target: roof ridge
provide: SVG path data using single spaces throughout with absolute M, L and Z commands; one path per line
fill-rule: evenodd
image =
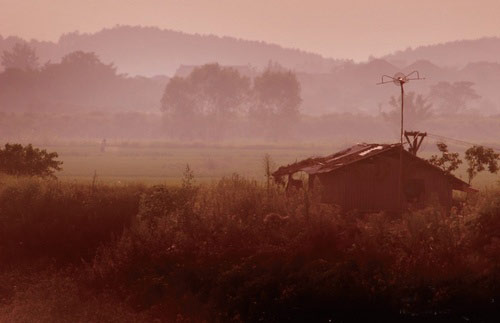
M 305 169 L 312 174 L 318 172 L 328 172 L 336 169 L 373 156 L 391 149 L 401 144 L 377 144 L 359 143 L 350 147 L 330 155 L 324 157 L 308 158 L 301 161 L 279 167 L 273 174 L 273 176 L 280 176 L 297 172 Z M 358 158 L 352 160 L 352 158 L 358 154 Z M 377 147 L 381 147 L 380 149 L 374 150 L 372 149 Z M 372 152 L 365 152 L 372 150 Z M 334 164 L 332 163 L 338 161 Z

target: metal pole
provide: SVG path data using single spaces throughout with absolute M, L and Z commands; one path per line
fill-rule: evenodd
M 411 80 L 422 80 L 426 78 L 420 78 L 418 71 L 414 71 L 406 75 L 402 73 L 396 73 L 394 76 L 382 75 L 381 80 L 377 85 L 392 83 L 396 85 L 399 83 L 401 90 L 401 121 L 400 144 L 399 172 L 398 185 L 398 197 L 401 213 L 403 210 L 403 149 L 404 119 L 404 83 L 405 83 Z M 415 74 L 417 76 L 410 77 Z
M 404 83 L 401 79 L 400 83 L 401 91 L 401 124 L 400 141 L 399 172 L 398 190 L 399 204 L 401 212 L 403 211 L 403 195 L 402 191 L 403 163 L 403 138 L 404 116 L 404 87 L 403 85 Z

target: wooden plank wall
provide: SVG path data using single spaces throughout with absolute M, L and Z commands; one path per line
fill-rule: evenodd
M 358 210 L 366 212 L 375 212 L 383 210 L 392 211 L 399 211 L 398 194 L 399 162 L 399 155 L 379 155 L 370 159 L 358 162 L 337 171 L 318 175 L 322 188 L 324 202 L 340 205 L 345 210 Z M 405 157 L 403 161 L 403 184 L 412 179 L 421 179 L 426 187 L 419 206 L 438 204 L 447 208 L 451 207 L 451 185 L 446 177 L 437 170 L 424 166 L 420 163 Z M 403 195 L 405 206 L 407 206 L 405 196 Z

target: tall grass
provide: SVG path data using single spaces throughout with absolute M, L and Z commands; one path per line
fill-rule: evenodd
M 2 258 L 11 259 L 21 257 L 27 261 L 41 256 L 52 257 L 58 263 L 76 263 L 83 257 L 84 263 L 76 266 L 74 277 L 77 290 L 122 300 L 118 305 L 143 319 L 155 319 L 166 322 L 187 320 L 198 321 L 349 321 L 377 319 L 482 319 L 499 315 L 496 304 L 500 296 L 500 191 L 494 190 L 470 197 L 448 216 L 430 208 L 401 215 L 341 213 L 336 207 L 319 203 L 318 192 L 300 192 L 286 196 L 278 189 L 234 175 L 211 185 L 195 185 L 189 180 L 179 187 L 99 187 L 92 191 L 86 186 L 39 182 L 22 182 L 2 189 L 0 193 L 2 225 Z
M 406 214 L 396 219 L 383 213 L 369 215 L 341 214 L 336 208 L 318 203 L 314 194 L 302 193 L 287 197 L 275 189 L 270 192 L 264 187 L 235 175 L 209 187 L 202 187 L 190 192 L 163 188 L 153 188 L 143 196 L 138 221 L 112 244 L 101 247 L 89 271 L 92 285 L 126 291 L 132 306 L 155 311 L 155 315 L 168 321 L 173 317 L 163 317 L 161 313 L 168 313 L 163 306 L 174 307 L 182 314 L 201 313 L 212 320 L 272 321 L 322 319 L 352 319 L 372 312 L 397 317 L 435 313 L 460 316 L 480 309 L 484 314 L 496 311 L 490 300 L 498 298 L 497 267 L 497 233 L 494 229 L 487 238 L 483 222 L 496 222 L 500 214 L 498 192 L 491 192 L 475 199 L 472 203 L 448 217 L 431 208 Z
M 0 260 L 3 264 L 35 259 L 51 259 L 62 264 L 70 262 L 88 261 L 92 259 L 98 246 L 110 240 L 114 236 L 120 235 L 125 227 L 129 227 L 139 209 L 139 199 L 144 187 L 138 186 L 114 187 L 99 185 L 95 186 L 63 183 L 55 181 L 45 181 L 27 178 L 14 180 L 5 180 L 0 187 Z

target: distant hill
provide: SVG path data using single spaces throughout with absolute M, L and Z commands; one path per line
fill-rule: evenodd
M 465 40 L 449 42 L 439 44 L 422 46 L 415 48 L 410 48 L 382 57 L 392 63 L 399 66 L 404 66 L 418 60 L 425 59 L 430 61 L 440 66 L 453 67 L 460 68 L 472 62 L 476 62 L 483 61 L 500 63 L 500 38 L 494 37 L 471 40 Z
M 147 77 L 125 77 L 118 75 L 96 87 L 101 90 L 106 89 L 115 94 L 108 97 L 95 95 L 84 100 L 69 99 L 59 100 L 56 95 L 50 96 L 50 102 L 56 101 L 77 106 L 82 109 L 86 107 L 108 110 L 124 108 L 141 111 L 158 111 L 159 102 L 168 78 L 149 78 L 158 75 L 185 77 L 197 66 L 213 62 L 233 67 L 245 76 L 254 77 L 271 61 L 294 70 L 301 85 L 302 95 L 302 112 L 311 115 L 334 113 L 347 113 L 377 115 L 380 111 L 389 109 L 388 102 L 391 96 L 399 96 L 398 88 L 391 85 L 376 85 L 383 75 L 392 75 L 399 71 L 406 73 L 417 70 L 425 80 L 412 82 L 406 87 L 406 92 L 414 92 L 427 96 L 431 87 L 440 82 L 470 81 L 481 98 L 471 103 L 471 108 L 479 113 L 491 115 L 500 113 L 500 38 L 485 38 L 476 40 L 458 41 L 409 49 L 380 58 L 358 63 L 324 57 L 320 55 L 295 49 L 288 49 L 269 43 L 208 35 L 191 34 L 152 27 L 119 26 L 90 34 L 71 33 L 63 35 L 57 42 L 28 41 L 36 50 L 42 64 L 50 60 L 55 64 L 66 54 L 79 50 L 96 53 L 103 63 L 114 63 L 118 72 Z M 15 37 L 4 38 L 0 35 L 0 52 L 9 49 L 22 39 Z M 1 89 L 0 102 L 9 92 L 5 89 Z M 4 80 L 4 87 L 12 87 L 12 82 Z M 26 99 L 27 95 L 21 91 L 17 96 Z M 81 93 L 91 93 L 90 89 Z M 120 91 L 127 93 L 119 96 Z
M 182 32 L 149 27 L 118 26 L 110 29 L 104 29 L 94 34 L 81 34 L 77 32 L 62 35 L 57 43 L 32 40 L 30 44 L 35 47 L 42 63 L 49 60 L 57 61 L 64 55 L 76 50 L 90 51 L 97 53 L 102 61 L 108 63 L 113 62 L 117 67 L 119 72 L 134 75 L 150 76 L 155 75 L 173 75 L 180 65 L 198 65 L 215 62 L 225 65 L 249 65 L 257 67 L 264 67 L 270 61 L 275 61 L 288 68 L 305 72 L 326 72 L 343 62 L 329 58 L 325 58 L 320 55 L 295 49 L 284 48 L 280 46 L 263 42 L 243 40 L 229 37 L 220 37 L 212 35 L 186 34 Z M 22 40 L 16 37 L 0 38 L 0 52 L 6 49 L 10 49 L 15 43 Z

